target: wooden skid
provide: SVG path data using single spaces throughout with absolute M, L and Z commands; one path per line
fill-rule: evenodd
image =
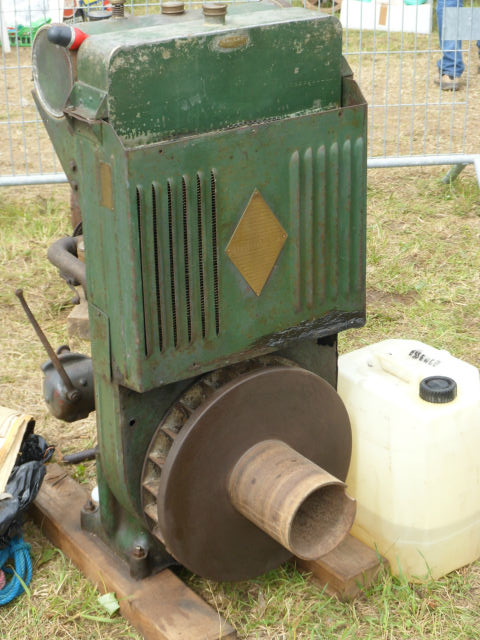
M 328 594 L 337 596 L 340 600 L 347 601 L 356 597 L 362 589 L 371 585 L 377 576 L 383 564 L 387 563 L 386 559 L 381 557 L 373 550 L 349 534 L 345 538 L 334 550 L 317 560 L 307 561 L 296 559 L 297 566 L 312 572 L 312 579 L 318 584 L 323 587 Z
M 75 287 L 80 298 L 80 304 L 74 306 L 67 319 L 67 331 L 70 339 L 75 338 L 79 338 L 83 340 L 90 340 L 89 327 L 88 305 L 83 292 L 83 288 L 79 286 L 80 287 Z
M 215 640 L 235 638 L 236 634 L 230 625 L 168 569 L 141 581 L 135 581 L 130 576 L 127 566 L 113 554 L 103 542 L 96 537 L 83 531 L 80 527 L 80 511 L 88 495 L 58 464 L 49 464 L 47 468 L 47 474 L 36 500 L 31 508 L 32 517 L 49 539 L 67 555 L 71 558 L 74 563 L 97 587 L 102 592 L 115 592 L 120 605 L 120 611 L 147 640 Z

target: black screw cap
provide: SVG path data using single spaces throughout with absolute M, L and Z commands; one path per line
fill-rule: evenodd
M 67 48 L 71 44 L 72 38 L 72 30 L 70 26 L 66 25 L 52 25 L 47 32 L 47 39 L 52 43 Z
M 441 403 L 448 403 L 454 400 L 457 395 L 457 383 L 452 379 L 445 376 L 432 376 L 425 378 L 420 382 L 419 391 L 420 398 L 427 402 L 440 404 Z

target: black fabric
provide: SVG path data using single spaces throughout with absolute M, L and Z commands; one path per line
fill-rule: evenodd
M 17 462 L 18 466 L 30 461 L 39 461 L 48 462 L 53 455 L 55 449 L 51 446 L 49 446 L 43 437 L 39 435 L 33 434 L 24 440 Z
M 20 534 L 25 512 L 37 495 L 46 472 L 45 462 L 51 458 L 55 449 L 47 444 L 45 440 L 40 436 L 33 434 L 24 439 L 17 462 L 12 471 L 4 491 L 13 497 L 0 500 L 0 548 L 6 547 L 12 538 Z

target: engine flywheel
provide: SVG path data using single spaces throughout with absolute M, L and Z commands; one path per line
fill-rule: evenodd
M 215 371 L 200 379 L 175 404 L 159 426 L 152 440 L 144 465 L 142 486 L 144 510 L 152 532 L 164 543 L 168 551 L 183 565 L 193 572 L 215 580 L 224 581 L 247 579 L 277 567 L 291 556 L 291 552 L 233 507 L 229 484 L 233 468 L 247 451 L 264 442 L 281 443 L 285 450 L 293 449 L 298 458 L 314 463 L 340 481 L 346 479 L 351 453 L 351 431 L 347 412 L 336 391 L 322 378 L 282 358 L 267 356 Z M 353 518 L 351 508 L 346 520 Z

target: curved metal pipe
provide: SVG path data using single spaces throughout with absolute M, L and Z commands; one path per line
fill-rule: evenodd
M 56 241 L 49 247 L 47 255 L 50 262 L 59 269 L 61 276 L 71 285 L 80 284 L 86 292 L 86 275 L 85 264 L 77 258 L 77 243 L 75 237 L 67 236 Z

